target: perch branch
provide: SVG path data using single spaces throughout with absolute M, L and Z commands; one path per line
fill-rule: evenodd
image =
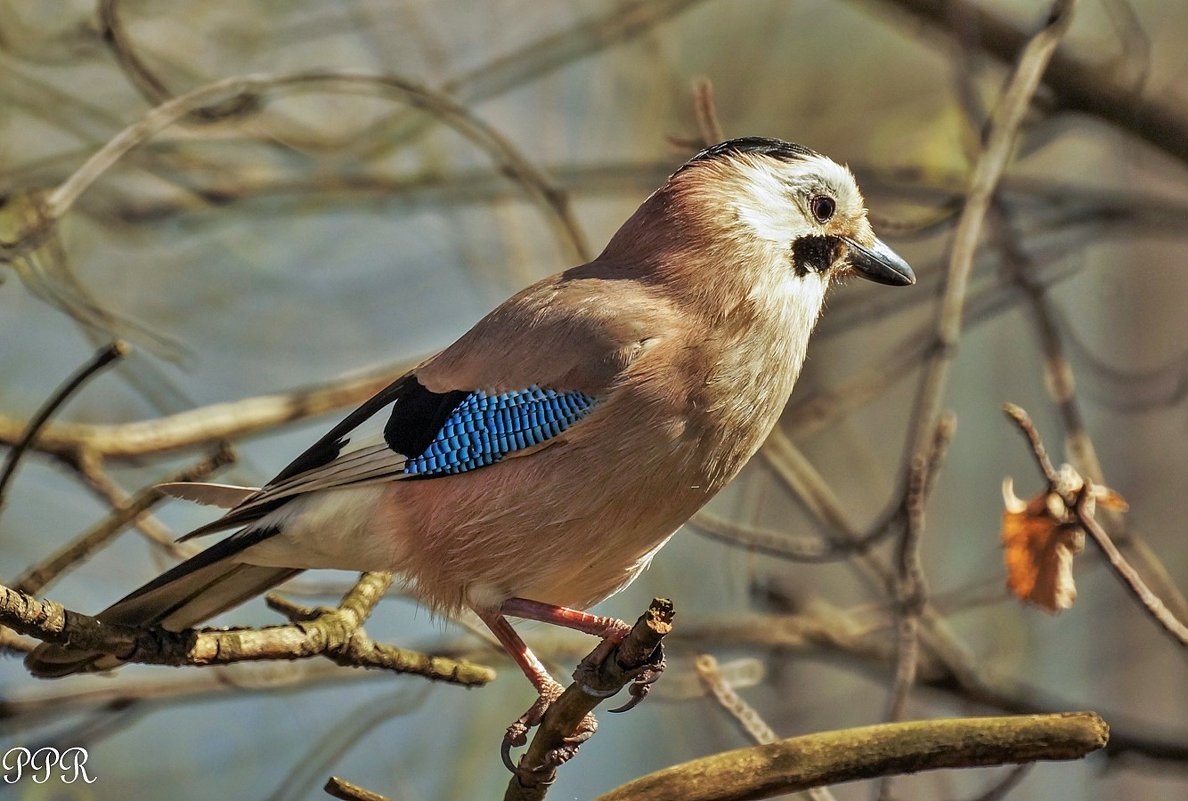
M 647 665 L 671 629 L 674 612 L 671 602 L 657 597 L 627 635 L 618 645 L 608 649 L 601 644 L 584 659 L 575 672 L 582 679 L 572 684 L 551 704 L 511 779 L 505 792 L 504 801 L 540 801 L 556 777 L 556 769 L 552 767 L 533 768 L 547 763 L 546 758 L 549 753 L 566 745 L 565 739 L 575 733 L 588 713 L 631 681 L 632 671 Z M 596 690 L 598 695 L 591 694 L 588 689 Z

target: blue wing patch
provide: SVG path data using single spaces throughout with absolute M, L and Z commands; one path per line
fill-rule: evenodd
M 461 473 L 498 462 L 510 453 L 540 444 L 556 436 L 590 413 L 597 402 L 596 398 L 581 392 L 559 392 L 534 386 L 525 389 L 491 395 L 481 391 L 471 392 L 456 406 L 425 450 L 407 461 L 404 474 L 423 477 Z

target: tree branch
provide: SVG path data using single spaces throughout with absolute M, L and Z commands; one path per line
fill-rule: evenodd
M 1143 139 L 1181 161 L 1188 161 L 1188 114 L 1182 98 L 1173 92 L 1161 92 L 1144 95 L 1112 63 L 1093 64 L 1084 57 L 1065 52 L 1054 53 L 1043 80 L 1054 94 L 1057 106 L 1063 110 L 1086 112 L 1107 121 Z M 1030 37 L 993 4 L 972 2 L 968 0 L 883 0 L 884 4 L 905 10 L 936 28 L 955 35 L 955 19 L 978 32 L 977 44 L 986 52 L 1003 61 L 1011 61 Z
M 575 681 L 551 704 L 519 764 L 519 770 L 510 778 L 503 801 L 540 801 L 556 777 L 556 769 L 548 765 L 546 758 L 549 753 L 566 745 L 565 739 L 576 732 L 586 715 L 629 683 L 635 671 L 649 664 L 667 634 L 671 631 L 674 612 L 671 602 L 666 599 L 655 598 L 627 636 L 618 645 L 608 648 L 601 643 L 582 662 L 574 673 Z M 590 694 L 589 689 L 597 690 L 598 695 Z
M 1094 484 L 1077 475 L 1073 486 L 1063 479 L 1051 464 L 1039 434 L 1026 411 L 1014 404 L 1006 404 L 1004 411 L 1026 437 L 1036 460 L 1048 483 L 1048 492 L 1057 494 L 1063 502 L 1065 508 L 1076 524 L 1085 531 L 1105 555 L 1112 570 L 1132 595 L 1171 639 L 1183 647 L 1188 647 L 1188 628 L 1145 583 L 1140 575 L 1127 561 L 1094 515 Z
M 493 669 L 464 661 L 437 657 L 373 641 L 360 626 L 393 579 L 387 574 L 367 573 L 344 598 L 337 609 L 325 609 L 313 620 L 256 629 L 193 629 L 174 632 L 158 628 L 139 628 L 112 624 L 67 609 L 53 601 L 38 599 L 0 584 L 0 624 L 43 641 L 85 650 L 111 654 L 127 662 L 163 665 L 223 665 L 241 661 L 295 659 L 322 656 L 343 666 L 382 669 L 420 675 L 430 679 L 469 686 L 483 685 L 494 679 Z
M 1106 745 L 1109 726 L 1093 712 L 1064 714 L 940 720 L 887 724 L 813 734 L 713 755 L 644 776 L 599 797 L 597 801 L 731 801 L 764 798 L 830 784 L 926 770 L 977 767 L 1048 760 L 1075 760 Z

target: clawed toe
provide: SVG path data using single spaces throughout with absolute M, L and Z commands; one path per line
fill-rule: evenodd
M 529 709 L 508 727 L 502 743 L 501 754 L 504 765 L 513 773 L 518 773 L 521 769 L 512 758 L 511 749 L 527 745 L 527 734 L 529 730 L 540 724 L 549 707 L 564 691 L 560 684 L 547 685 L 541 694 Z M 591 712 L 586 715 L 573 733 L 563 739 L 564 744 L 548 752 L 540 766 L 526 766 L 522 769 L 533 771 L 555 768 L 575 755 L 580 745 L 590 738 L 597 729 L 597 721 Z
M 563 738 L 564 745 L 550 750 L 545 756 L 543 765 L 536 769 L 554 769 L 570 759 L 576 754 L 580 745 L 592 737 L 597 728 L 597 721 L 592 713 L 587 713 L 573 734 Z
M 511 757 L 511 749 L 526 745 L 528 731 L 540 723 L 550 704 L 560 695 L 563 690 L 559 684 L 554 683 L 545 687 L 541 694 L 531 706 L 507 728 L 502 744 L 501 751 L 502 760 L 510 772 L 516 772 L 517 768 Z
M 662 646 L 660 646 L 653 655 L 652 661 L 640 667 L 633 677 L 628 689 L 631 698 L 621 706 L 608 711 L 614 713 L 622 713 L 634 708 L 649 694 L 651 687 L 659 678 L 666 666 L 666 662 Z

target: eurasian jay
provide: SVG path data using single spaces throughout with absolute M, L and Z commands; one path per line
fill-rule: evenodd
M 179 630 L 194 626 L 312 567 L 397 572 L 427 608 L 449 616 L 469 607 L 487 624 L 542 696 L 508 734 L 519 743 L 561 688 L 507 622 L 506 616 L 546 621 L 607 638 L 624 636 L 624 622 L 582 612 L 632 583 L 679 527 L 738 473 L 772 429 L 801 369 L 807 344 L 832 279 L 852 273 L 886 285 L 914 283 L 911 268 L 875 236 L 851 171 L 805 147 L 772 139 L 743 137 L 706 148 L 682 166 L 636 210 L 595 260 L 536 282 L 497 307 L 454 343 L 367 400 L 260 489 L 203 484 L 170 487 L 180 497 L 230 507 L 224 516 L 186 535 L 186 539 L 228 529 L 236 532 L 100 612 L 102 621 Z M 116 667 L 112 656 L 43 644 L 26 659 L 31 672 L 44 678 Z

